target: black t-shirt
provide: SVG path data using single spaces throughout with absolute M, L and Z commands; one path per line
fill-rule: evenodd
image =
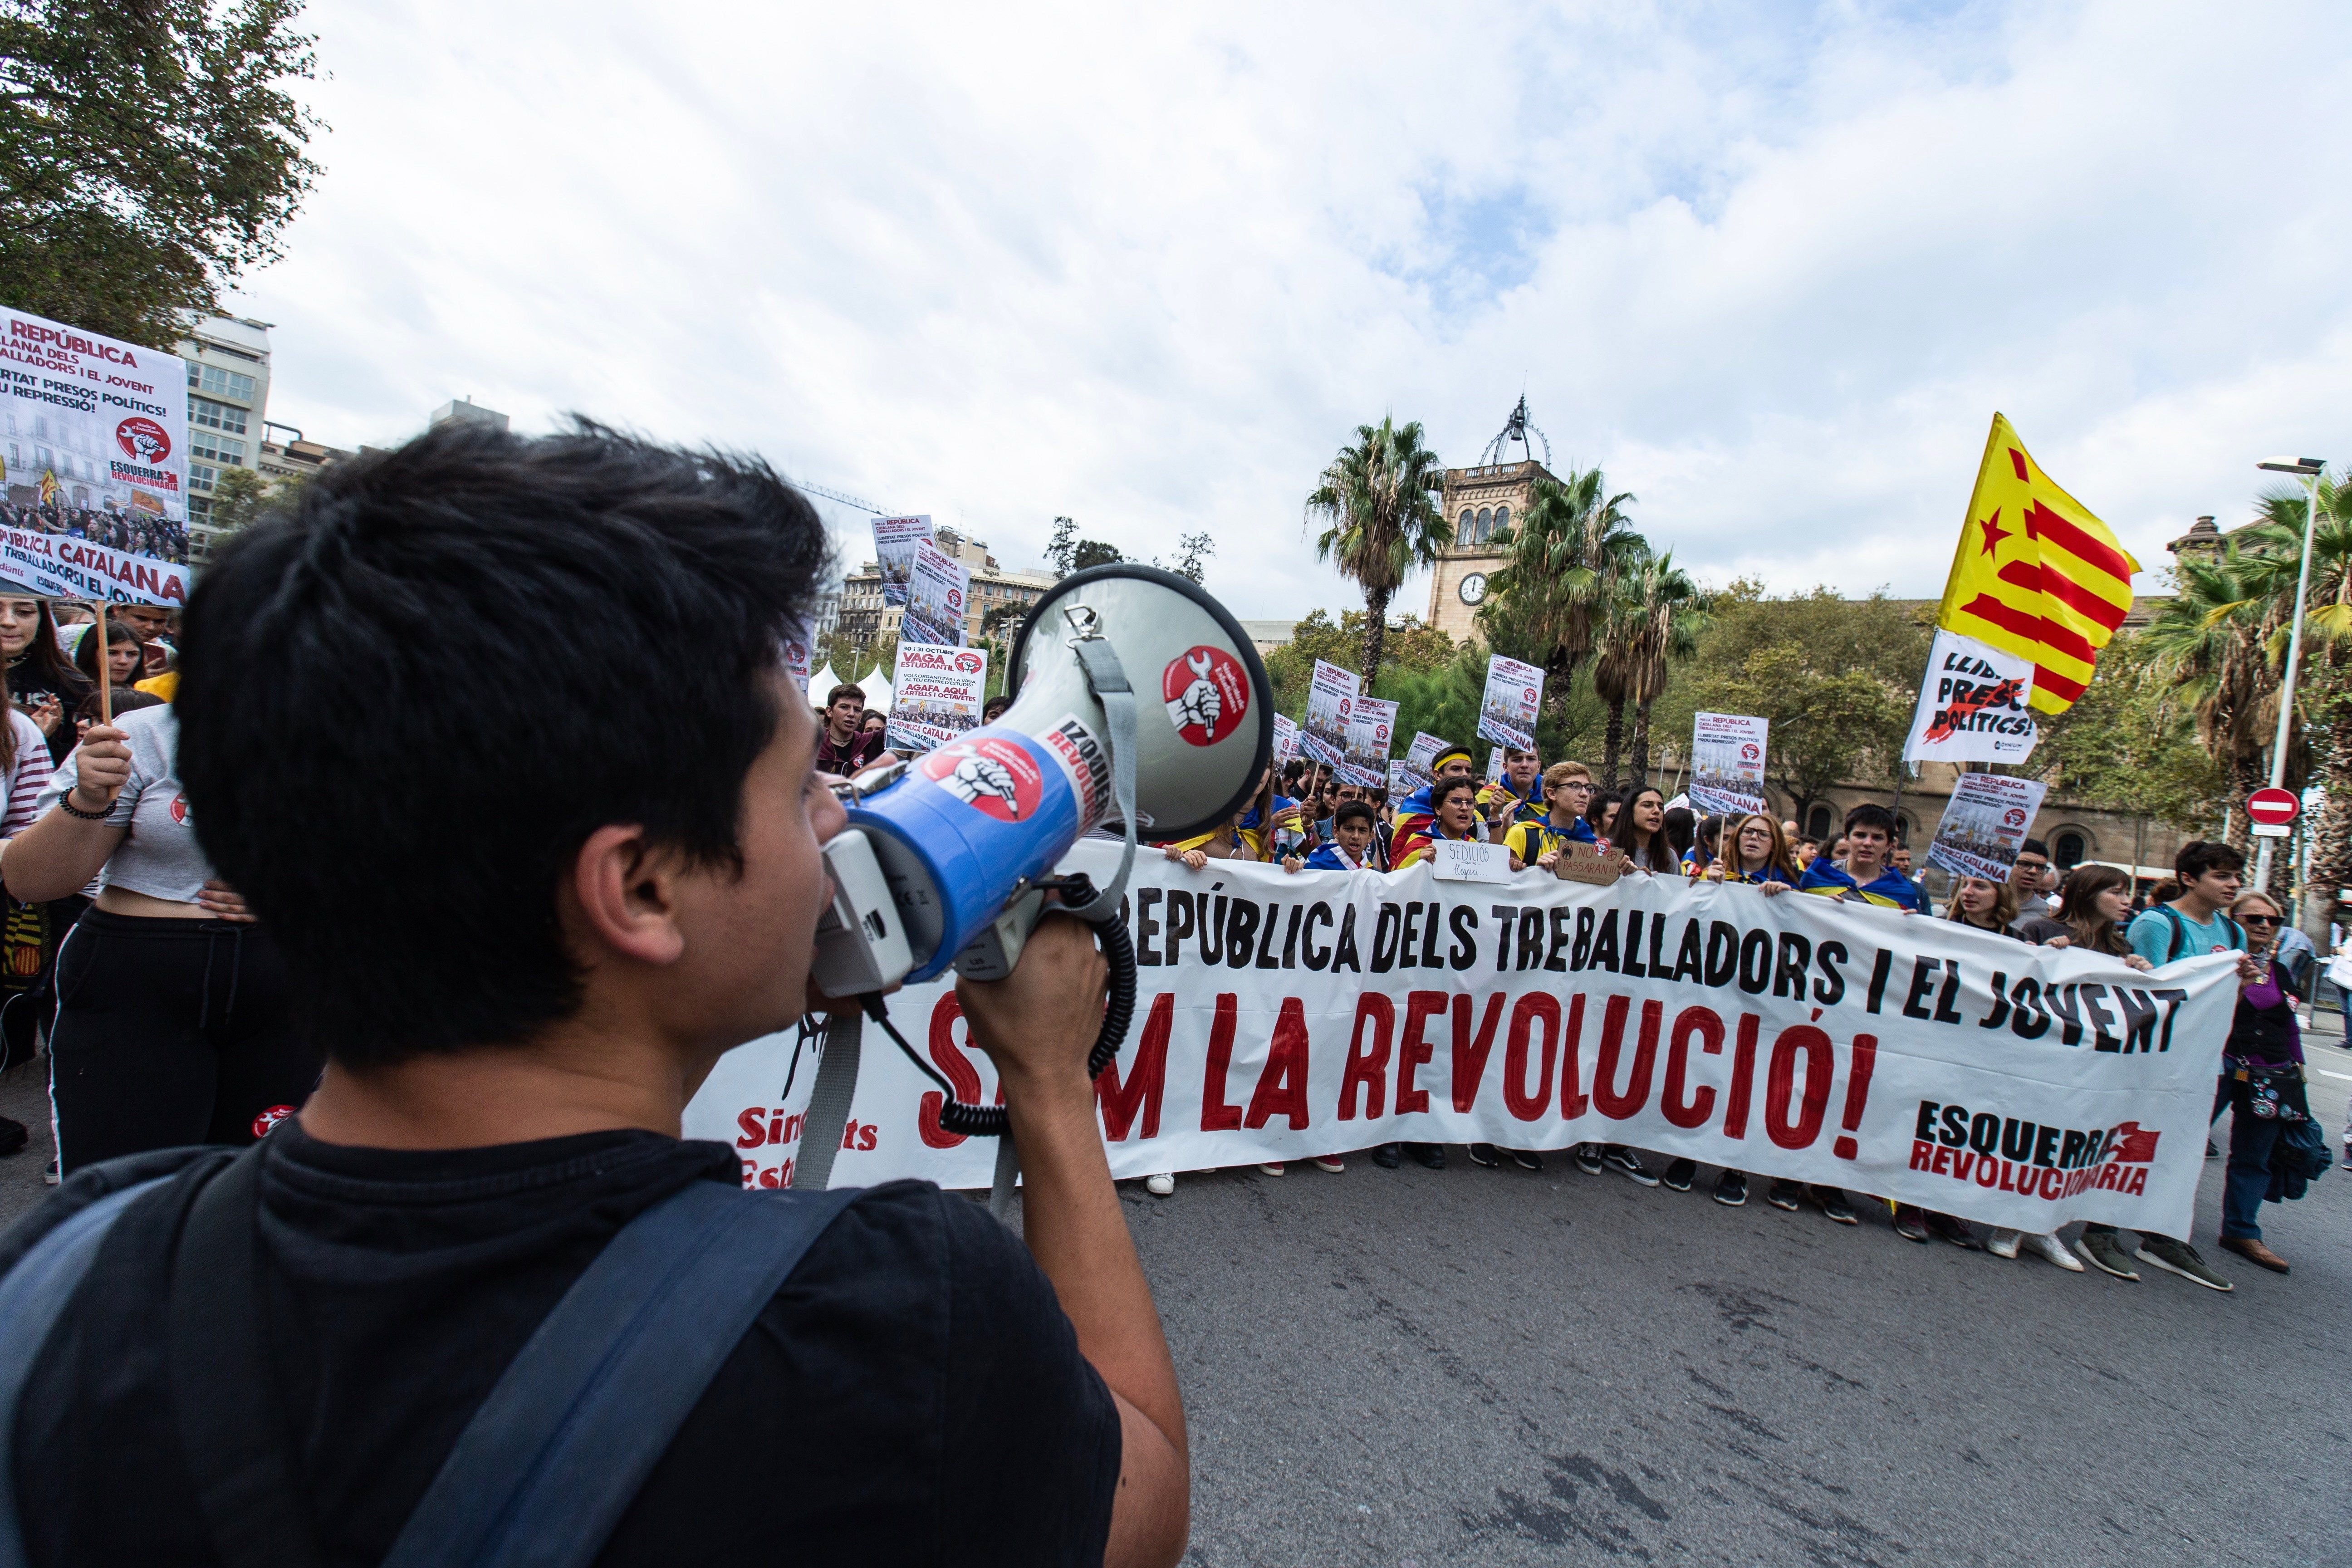
M 600 1564 L 810 1563 L 1098 1564 L 1106 1543 L 1122 1450 L 1118 1410 L 1027 1250 L 980 1206 L 920 1182 L 874 1187 L 834 1220 L 716 1376 L 597 1558 Z M 288 1121 L 271 1133 L 262 1171 L 265 1346 L 327 1564 L 379 1563 L 479 1402 L 562 1292 L 626 1220 L 694 1180 L 737 1182 L 738 1162 L 726 1146 L 626 1131 L 459 1152 L 394 1152 L 325 1145 Z M 137 1199 L 117 1223 L 28 1382 L 16 1432 L 16 1481 L 35 1564 L 214 1563 L 171 1413 L 164 1355 L 168 1250 L 185 1194 L 167 1187 Z M 0 1242 L 0 1268 L 107 1173 L 103 1165 L 77 1177 Z

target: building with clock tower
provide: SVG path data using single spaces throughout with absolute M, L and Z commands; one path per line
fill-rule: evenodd
M 1501 431 L 1487 446 L 1477 466 L 1445 470 L 1442 477 L 1442 509 L 1452 531 L 1434 568 L 1427 622 L 1460 641 L 1477 634 L 1475 615 L 1485 599 L 1488 576 L 1507 561 L 1507 552 L 1493 542 L 1494 534 L 1524 514 L 1537 479 L 1550 479 L 1549 440 L 1530 422 L 1523 395 Z

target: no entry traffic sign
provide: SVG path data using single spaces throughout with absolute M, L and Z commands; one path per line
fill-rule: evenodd
M 2284 826 L 2292 823 L 2299 814 L 2300 802 L 2293 793 L 2282 788 L 2265 788 L 2251 793 L 2246 800 L 2246 809 L 2252 823 L 2266 826 Z

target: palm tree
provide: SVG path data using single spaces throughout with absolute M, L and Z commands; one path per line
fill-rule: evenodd
M 1441 461 L 1423 445 L 1423 430 L 1418 421 L 1399 425 L 1386 416 L 1379 426 L 1360 426 L 1358 445 L 1342 447 L 1306 501 L 1307 523 L 1324 525 L 1316 542 L 1318 560 L 1333 561 L 1342 575 L 1360 584 L 1367 605 L 1361 674 L 1363 689 L 1370 692 L 1381 663 L 1388 605 L 1402 582 L 1414 568 L 1434 564 L 1439 548 L 1451 538 L 1432 492 L 1440 487 Z
M 2296 721 L 2324 733 L 2327 757 L 2321 775 L 2326 799 L 2315 830 L 2311 869 L 2305 890 L 2305 924 L 2324 927 L 2334 915 L 2340 889 L 2352 880 L 2352 483 L 2321 477 L 2318 482 L 2310 575 L 2305 605 L 2305 649 L 2297 680 Z M 2243 588 L 2265 602 L 2265 654 L 2283 677 L 2309 504 L 2303 489 L 2267 492 L 2258 502 L 2258 521 L 2231 537 L 2243 555 Z M 2273 882 L 2277 881 L 2284 856 L 2273 861 Z M 2268 721 L 2275 726 L 2275 706 Z
M 1508 562 L 1489 575 L 1489 598 L 1479 617 L 1492 638 L 1507 626 L 1536 645 L 1530 658 L 1546 670 L 1545 690 L 1557 720 L 1564 724 L 1575 670 L 1594 650 L 1597 631 L 1608 618 L 1618 582 L 1629 564 L 1647 554 L 1647 542 L 1631 525 L 1623 509 L 1636 499 L 1629 492 L 1608 495 L 1601 468 L 1570 473 L 1565 481 L 1538 478 L 1520 519 L 1493 535 L 1495 543 L 1509 552 Z
M 2222 763 L 2237 800 L 2263 785 L 2263 751 L 2277 715 L 2267 700 L 2277 689 L 2265 651 L 2274 605 L 2263 584 L 2275 563 L 2250 558 L 2239 538 L 2231 537 L 2218 554 L 2207 560 L 2182 559 L 2178 573 L 2179 592 L 2154 617 L 2146 635 L 2162 669 L 2175 678 L 2192 700 L 2200 742 Z M 2252 839 L 2243 813 L 2232 810 L 2225 838 L 2244 852 Z
M 1631 778 L 1636 782 L 1645 781 L 1649 773 L 1651 710 L 1667 685 L 1671 659 L 1690 656 L 1706 620 L 1700 594 L 1686 574 L 1674 565 L 1670 551 L 1661 556 L 1644 557 L 1620 579 L 1621 634 L 1614 653 L 1622 665 L 1625 695 L 1634 707 Z

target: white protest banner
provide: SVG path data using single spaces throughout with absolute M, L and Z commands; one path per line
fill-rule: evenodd
M 1299 756 L 1300 732 L 1298 725 L 1283 714 L 1275 714 L 1274 721 L 1275 734 L 1272 755 L 1276 762 L 1286 762 Z
M 1927 672 L 1903 754 L 1903 761 L 2015 763 L 2025 761 L 2039 742 L 2038 728 L 2030 707 L 2034 660 L 2007 653 L 1940 627 L 1936 632 Z
M 1476 732 L 1479 738 L 1522 750 L 1533 750 L 1544 672 L 1537 667 L 1497 655 L 1490 657 Z
M 2005 882 L 2035 818 L 2046 787 L 2044 781 L 1980 773 L 1960 773 L 1927 854 L 1927 861 L 1956 875 Z
M 901 622 L 901 637 L 939 646 L 962 647 L 968 644 L 965 615 L 970 582 L 969 567 L 938 549 L 930 540 L 918 541 L 910 572 L 908 597 Z
M 1367 788 L 1380 789 L 1387 784 L 1386 771 L 1398 703 L 1360 696 L 1355 699 L 1346 732 L 1346 752 L 1337 770 L 1339 780 Z
M 186 524 L 190 447 L 200 441 L 212 461 L 240 462 L 247 449 L 245 436 L 215 434 L 225 419 L 243 426 L 245 412 L 219 404 L 210 428 L 191 432 L 187 363 L 176 356 L 0 306 L 0 404 L 7 414 L 6 441 L 0 457 L 0 527 L 6 534 L 0 576 L 39 595 L 180 605 L 186 599 Z
M 1114 1176 L 1303 1159 L 1404 1140 L 1545 1149 L 1610 1141 L 1764 1175 L 1834 1185 L 2032 1232 L 2082 1219 L 2188 1235 L 2219 1058 L 2237 996 L 2232 957 L 2207 954 L 2146 973 L 2086 951 L 2035 947 L 1961 925 L 1795 893 L 1768 899 L 1753 887 L 1642 876 L 1597 887 L 1528 870 L 1496 887 L 1441 884 L 1428 871 L 1285 874 L 1279 867 L 1219 860 L 1200 873 L 1159 858 L 1137 862 L 1127 900 L 1141 978 L 1135 1028 L 1096 1091 Z M 941 1129 L 939 1090 L 870 1030 L 835 1183 L 850 1186 L 915 1175 L 962 1189 L 988 1184 L 995 1144 Z M 813 1072 L 804 1061 L 783 1100 L 794 1044 L 789 1032 L 749 1044 L 723 1058 L 685 1113 L 685 1134 L 733 1144 L 747 1184 L 785 1184 Z M 996 1075 L 965 1033 L 950 976 L 890 996 L 895 1023 L 969 1103 L 992 1100 Z M 1107 880 L 1118 847 L 1082 841 L 1064 865 Z
M 1300 748 L 1310 760 L 1337 767 L 1346 753 L 1348 727 L 1360 681 L 1355 673 L 1318 658 L 1314 668 L 1305 715 Z
M 931 520 L 929 515 L 876 518 L 871 521 L 885 605 L 904 606 L 908 602 L 913 565 L 919 546 L 932 538 Z
M 1763 718 L 1701 711 L 1696 715 L 1689 800 L 1690 808 L 1702 814 L 1760 813 L 1766 811 L 1763 783 L 1769 721 Z
M 984 650 L 900 641 L 892 677 L 893 692 L 885 744 L 903 757 L 929 752 L 979 726 L 987 682 L 987 657 Z

